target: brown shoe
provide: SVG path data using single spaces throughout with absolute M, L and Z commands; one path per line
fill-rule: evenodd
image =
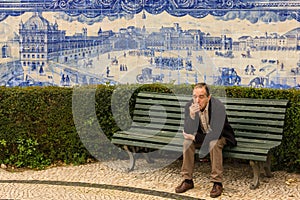
M 214 183 L 213 187 L 210 193 L 210 197 L 215 198 L 221 195 L 223 190 L 223 187 L 222 186 L 215 183 Z
M 178 193 L 183 193 L 190 189 L 194 188 L 194 184 L 192 180 L 191 183 L 188 183 L 185 179 L 180 185 L 175 188 L 175 192 Z

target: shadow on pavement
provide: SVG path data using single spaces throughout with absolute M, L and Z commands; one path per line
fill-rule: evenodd
M 173 199 L 177 199 L 198 200 L 202 200 L 202 199 L 186 196 L 173 193 L 164 192 L 160 191 L 137 188 L 125 186 L 120 186 L 104 184 L 89 183 L 81 182 L 75 182 L 55 181 L 50 181 L 44 180 L 46 181 L 40 180 L 0 180 L 0 183 L 7 183 L 28 184 L 37 184 L 66 186 L 82 187 L 97 188 L 112 190 L 116 190 L 129 192 L 143 194 L 154 196 L 163 197 Z

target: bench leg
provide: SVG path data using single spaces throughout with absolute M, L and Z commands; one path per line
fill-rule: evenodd
M 136 159 L 135 157 L 135 153 L 130 151 L 129 150 L 127 146 L 124 146 L 124 148 L 128 154 L 129 156 L 129 165 L 128 172 L 130 172 L 134 170 L 135 163 Z
M 264 169 L 264 175 L 269 178 L 273 176 L 271 172 L 271 155 L 272 154 L 268 153 L 266 162 L 265 162 L 263 167 Z
M 149 157 L 148 153 L 143 153 L 143 155 L 145 158 L 148 164 L 149 163 L 154 163 L 154 160 Z
M 260 166 L 258 162 L 254 161 L 250 161 L 250 164 L 253 170 L 253 176 L 254 174 L 253 181 L 250 185 L 250 189 L 256 189 L 259 185 L 260 168 Z

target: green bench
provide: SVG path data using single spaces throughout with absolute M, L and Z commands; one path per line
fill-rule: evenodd
M 235 132 L 236 138 L 238 142 L 237 146 L 232 148 L 228 147 L 224 148 L 223 153 L 224 157 L 249 160 L 252 167 L 254 176 L 253 181 L 250 185 L 251 190 L 257 188 L 259 184 L 259 178 L 261 171 L 268 177 L 272 177 L 270 168 L 271 162 L 269 150 L 281 144 L 287 103 L 287 100 L 269 100 L 238 98 L 230 98 L 220 97 L 219 99 L 224 103 L 229 121 Z M 144 92 L 140 92 L 137 97 L 136 100 L 132 126 L 129 130 L 116 132 L 112 138 L 112 143 L 125 149 L 128 153 L 130 158 L 129 171 L 134 169 L 136 153 L 162 149 L 164 150 L 182 152 L 183 137 L 182 134 L 184 119 L 184 105 L 192 98 L 189 96 Z M 148 162 L 154 162 L 144 153 L 145 157 Z

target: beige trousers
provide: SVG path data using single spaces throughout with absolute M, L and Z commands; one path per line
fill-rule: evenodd
M 222 182 L 223 174 L 223 159 L 222 152 L 223 148 L 226 143 L 226 139 L 223 137 L 219 138 L 221 139 L 215 140 L 210 142 L 210 149 L 211 171 L 211 181 L 214 182 Z M 184 179 L 193 179 L 194 162 L 195 158 L 195 149 L 202 146 L 200 145 L 202 144 L 195 144 L 193 141 L 189 140 L 184 140 L 183 147 L 183 162 L 181 170 L 181 174 Z

